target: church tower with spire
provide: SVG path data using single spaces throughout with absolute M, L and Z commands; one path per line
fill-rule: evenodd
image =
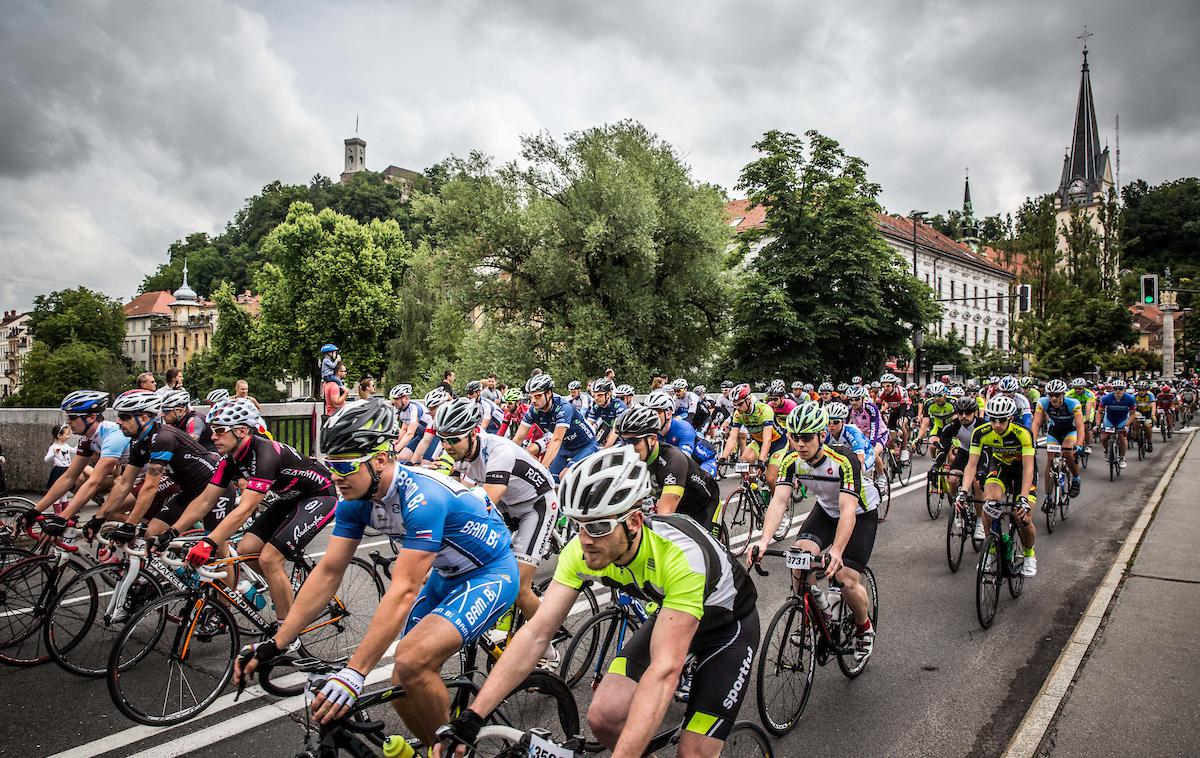
M 970 191 L 969 172 L 965 177 L 963 207 L 961 221 L 961 240 L 969 246 L 978 253 L 980 244 L 979 231 L 979 225 L 974 215 Z
M 1109 192 L 1114 186 L 1112 163 L 1108 146 L 1101 147 L 1097 123 L 1097 117 L 1090 78 L 1087 41 L 1091 34 L 1085 31 L 1081 37 L 1083 41 L 1081 78 L 1072 134 L 1064 159 L 1059 187 L 1056 192 L 1056 217 L 1058 228 L 1058 251 L 1065 256 L 1067 245 L 1065 231 L 1075 209 L 1083 209 L 1099 234 L 1098 207 L 1107 199 Z M 1106 277 L 1115 276 L 1115 271 L 1104 271 Z

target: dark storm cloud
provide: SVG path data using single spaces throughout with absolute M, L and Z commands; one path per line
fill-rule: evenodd
M 176 2 L 6 3 L 0 34 L 0 255 L 0 302 L 24 306 L 38 292 L 81 281 L 124 296 L 160 261 L 169 242 L 194 230 L 217 232 L 246 198 L 270 180 L 304 181 L 313 174 L 338 175 L 342 139 L 351 135 L 359 113 L 371 169 L 392 163 L 419 170 L 450 155 L 480 149 L 505 161 L 518 155 L 520 135 L 546 130 L 556 135 L 624 118 L 639 119 L 680 151 L 698 179 L 723 185 L 731 194 L 756 140 L 768 129 L 821 130 L 867 161 L 889 210 L 943 210 L 961 203 L 963 168 L 969 164 L 977 213 L 1010 212 L 1025 198 L 1055 189 L 1074 117 L 1083 24 L 1091 29 L 1092 71 L 1102 139 L 1114 143 L 1113 116 L 1121 114 L 1122 179 L 1162 180 L 1200 173 L 1200 3 L 1190 0 L 966 3 L 947 0 L 853 3 L 705 0 L 666 2 L 540 0 L 504 3 L 470 0 L 449 3 L 297 2 L 192 3 Z

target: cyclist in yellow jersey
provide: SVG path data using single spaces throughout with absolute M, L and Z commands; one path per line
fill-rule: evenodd
M 1066 397 L 1073 399 L 1080 403 L 1083 408 L 1085 424 L 1085 430 L 1086 438 L 1084 444 L 1090 449 L 1092 442 L 1092 427 L 1094 423 L 1097 400 L 1096 393 L 1089 388 L 1087 381 L 1083 377 L 1072 379 Z
M 1146 452 L 1153 452 L 1153 425 L 1157 416 L 1157 396 L 1151 391 L 1150 382 L 1141 379 L 1137 384 L 1133 397 L 1135 414 L 1142 427 L 1141 433 L 1146 441 Z
M 1016 504 L 1012 514 L 1018 525 L 1025 558 L 1022 569 L 1023 576 L 1030 577 L 1036 576 L 1036 559 L 1034 549 L 1036 531 L 1030 514 L 1032 505 L 1036 504 L 1036 491 L 1033 485 L 1035 455 L 1032 437 L 1029 431 L 1013 420 L 1017 412 L 1017 402 L 1004 394 L 997 394 L 988 401 L 986 408 L 988 422 L 977 426 L 972 434 L 968 460 L 963 473 L 963 481 L 972 481 L 976 474 L 982 453 L 988 450 L 991 459 L 984 487 L 985 504 L 983 510 L 985 530 L 991 528 L 992 514 L 997 513 L 994 503 L 1004 501 L 1007 492 L 1014 493 Z M 966 501 L 966 491 L 960 489 L 959 500 Z
M 743 434 L 751 439 L 743 449 L 739 460 L 751 463 L 757 462 L 765 466 L 765 478 L 773 491 L 787 446 L 774 412 L 766 402 L 755 402 L 748 384 L 740 384 L 733 388 L 730 397 L 735 408 L 729 438 L 720 456 L 720 460 L 728 460 L 736 448 Z

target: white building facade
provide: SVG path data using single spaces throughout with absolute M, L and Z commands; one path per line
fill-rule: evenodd
M 29 313 L 19 313 L 15 310 L 4 312 L 0 324 L 0 399 L 18 393 L 22 383 L 25 359 L 33 346 L 33 338 L 29 331 Z

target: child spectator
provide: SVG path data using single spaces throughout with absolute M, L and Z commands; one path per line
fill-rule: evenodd
M 68 443 L 71 432 L 68 425 L 63 424 L 54 427 L 54 440 L 50 446 L 44 458 L 45 462 L 53 463 L 46 485 L 48 491 L 54 484 L 67 470 L 77 449 Z M 65 497 L 52 505 L 57 516 L 70 498 Z

